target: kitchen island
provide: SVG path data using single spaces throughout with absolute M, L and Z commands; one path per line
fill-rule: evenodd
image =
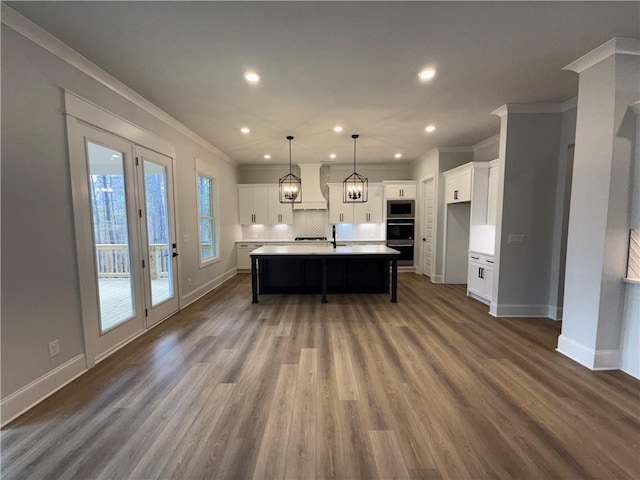
M 327 303 L 327 293 L 388 293 L 391 288 L 391 302 L 397 303 L 397 260 L 400 252 L 382 245 L 341 246 L 334 248 L 330 246 L 296 245 L 292 246 L 263 246 L 251 252 L 252 302 L 258 304 L 258 294 L 295 293 L 321 293 L 323 303 Z

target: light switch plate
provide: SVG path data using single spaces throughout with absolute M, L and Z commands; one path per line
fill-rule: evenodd
M 524 243 L 525 235 L 523 234 L 509 234 L 508 239 L 508 244 L 513 245 L 517 245 L 522 244 Z

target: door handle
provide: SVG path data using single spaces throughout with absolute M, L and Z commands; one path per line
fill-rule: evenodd
M 426 238 L 422 238 L 422 241 L 425 242 L 426 240 Z

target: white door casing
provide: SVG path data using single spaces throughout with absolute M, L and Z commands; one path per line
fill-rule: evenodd
M 423 258 L 422 267 L 422 273 L 427 276 L 432 277 L 433 273 L 433 250 L 434 240 L 433 236 L 434 232 L 435 202 L 435 198 L 434 177 L 423 181 L 423 206 L 422 211 L 423 215 L 422 222 L 422 252 Z

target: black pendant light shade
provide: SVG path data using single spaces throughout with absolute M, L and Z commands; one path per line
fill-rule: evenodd
M 301 203 L 302 199 L 302 194 L 301 179 L 292 173 L 291 152 L 291 141 L 295 138 L 291 135 L 286 137 L 289 142 L 289 173 L 279 179 L 279 199 L 280 203 Z
M 354 140 L 354 172 L 343 181 L 343 203 L 364 203 L 368 201 L 368 179 L 356 172 L 356 142 L 359 135 L 355 134 L 351 136 Z

